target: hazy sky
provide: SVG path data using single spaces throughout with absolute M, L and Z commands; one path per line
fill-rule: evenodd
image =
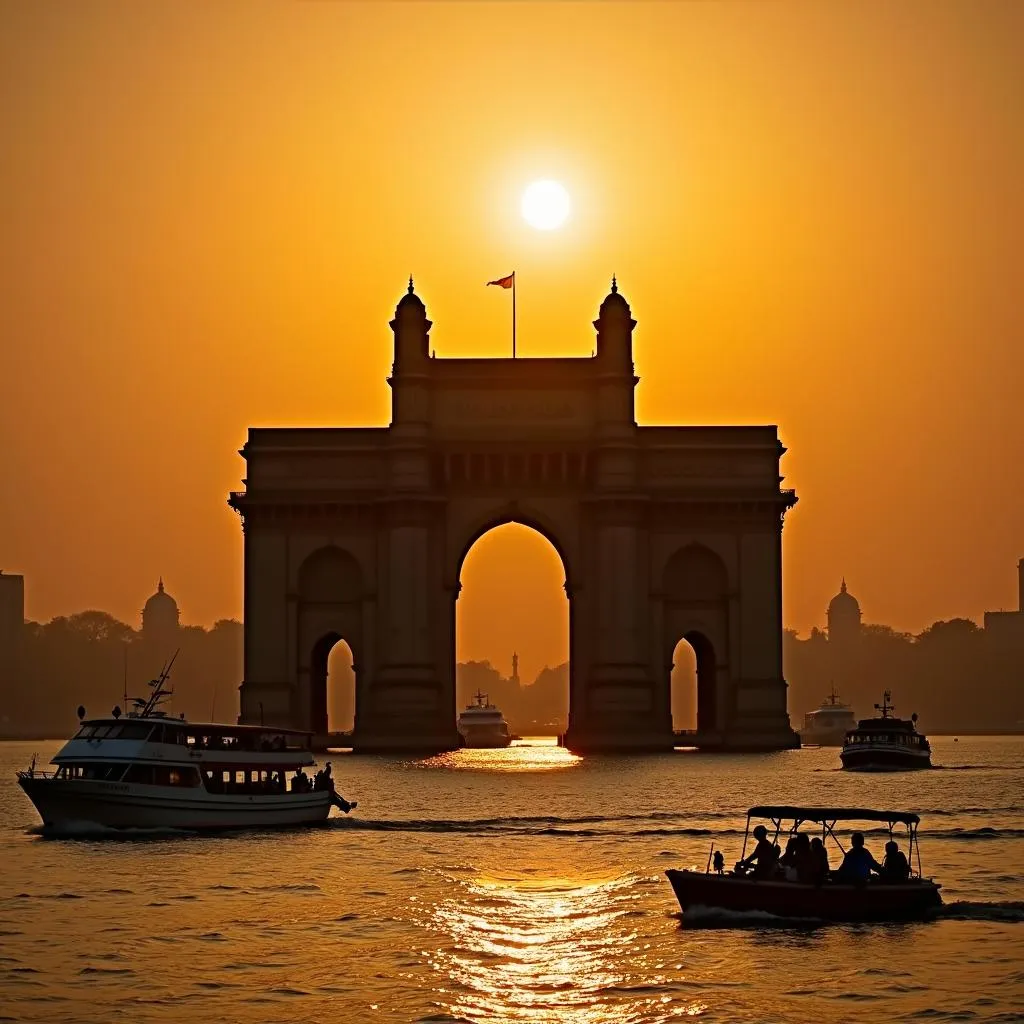
M 411 269 L 428 308 L 438 355 L 507 355 L 509 297 L 483 282 L 517 269 L 522 354 L 591 354 L 596 310 L 615 271 L 636 316 L 637 409 L 641 423 L 780 423 L 785 475 L 801 496 L 785 527 L 785 622 L 802 629 L 819 624 L 843 574 L 870 619 L 917 631 L 932 620 L 1016 605 L 1015 561 L 1024 553 L 1024 280 L 1024 4 L 1017 2 L 579 3 L 61 2 L 0 3 L 0 383 L 0 567 L 25 573 L 30 618 L 101 606 L 132 622 L 161 573 L 188 623 L 241 614 L 241 525 L 224 501 L 245 468 L 237 453 L 249 425 L 387 423 L 391 314 Z M 524 654 L 523 675 L 565 658 L 564 639 L 547 621 L 562 600 L 558 565 L 512 530 L 471 552 L 459 621 L 475 625 L 459 656 L 492 656 L 504 670 L 513 644 Z M 573 218 L 561 232 L 534 232 L 517 215 L 520 190 L 537 177 L 559 178 L 574 197 Z

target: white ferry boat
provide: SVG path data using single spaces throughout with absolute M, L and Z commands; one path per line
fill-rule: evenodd
M 857 722 L 852 707 L 839 701 L 839 695 L 833 687 L 829 696 L 817 709 L 806 714 L 803 727 L 800 731 L 801 745 L 842 746 L 848 731 L 856 727 Z
M 509 728 L 500 710 L 489 702 L 488 695 L 478 691 L 473 704 L 468 705 L 458 717 L 457 728 L 465 747 L 474 748 L 499 748 L 508 747 L 512 740 Z
M 856 728 L 848 733 L 841 752 L 843 769 L 854 771 L 900 771 L 931 768 L 930 745 L 926 737 L 916 730 L 917 715 L 913 713 L 909 720 L 898 719 L 892 716 L 891 692 L 886 690 L 881 704 L 873 705 L 880 713 L 880 717 L 860 720 Z
M 346 813 L 356 806 L 335 792 L 329 764 L 311 781 L 302 769 L 314 765 L 309 733 L 272 727 L 190 723 L 158 709 L 171 692 L 163 688 L 170 666 L 152 683 L 149 698 L 135 698 L 135 710 L 124 716 L 117 707 L 109 718 L 85 719 L 85 708 L 79 708 L 80 729 L 52 759 L 56 771 L 39 771 L 34 765 L 18 774 L 19 784 L 39 812 L 45 828 L 61 831 L 73 827 L 211 829 L 250 828 L 302 825 L 325 821 L 334 805 Z

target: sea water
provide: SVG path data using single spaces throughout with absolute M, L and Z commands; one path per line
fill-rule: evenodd
M 45 764 L 59 743 L 0 743 L 0 1020 L 52 1022 L 333 1022 L 360 1021 L 628 1024 L 694 1017 L 710 1021 L 1014 1021 L 1024 1019 L 1024 738 L 937 738 L 931 771 L 876 775 L 840 772 L 838 749 L 809 749 L 765 755 L 574 756 L 548 741 L 527 741 L 501 751 L 470 750 L 429 759 L 330 755 L 339 790 L 360 807 L 317 828 L 212 835 L 148 834 L 53 839 L 38 834 L 38 816 L 14 780 L 36 751 Z M 943 916 L 929 923 L 801 926 L 770 919 L 681 915 L 663 871 L 670 867 L 706 867 L 713 842 L 731 864 L 740 856 L 746 808 L 765 803 L 893 808 L 921 813 L 923 871 L 943 884 Z M 867 845 L 880 859 L 886 834 L 868 831 Z

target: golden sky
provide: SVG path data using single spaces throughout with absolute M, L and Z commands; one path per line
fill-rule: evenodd
M 384 425 L 389 417 L 390 318 L 410 270 L 427 305 L 438 355 L 507 355 L 508 295 L 483 283 L 517 270 L 521 354 L 591 354 L 596 310 L 615 271 L 636 318 L 637 413 L 641 423 L 780 423 L 786 479 L 802 499 L 785 523 L 785 622 L 803 630 L 820 623 L 843 574 L 870 619 L 917 631 L 935 619 L 1016 605 L 1016 560 L 1024 554 L 1024 309 L 1020 252 L 1024 235 L 1024 4 L 1011 0 L 862 3 L 558 3 L 58 2 L 0 2 L 0 271 L 0 567 L 25 573 L 30 618 L 101 606 L 132 622 L 161 573 L 190 623 L 241 613 L 241 525 L 224 501 L 244 473 L 238 453 L 248 425 Z M 512 632 L 478 609 L 459 656 L 491 656 L 505 671 L 513 643 L 524 656 L 523 676 L 565 658 L 564 639 L 544 625 L 561 598 L 559 568 L 538 541 L 528 562 L 514 531 L 471 554 L 464 600 L 526 609 Z M 517 199 L 526 183 L 545 176 L 562 180 L 574 199 L 573 217 L 560 232 L 538 233 L 520 221 Z

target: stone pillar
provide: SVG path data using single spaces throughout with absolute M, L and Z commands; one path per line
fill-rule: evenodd
M 433 516 L 434 502 L 405 498 L 382 510 L 384 517 L 381 527 L 381 573 L 377 622 L 378 656 L 354 738 L 354 748 L 360 752 L 395 750 L 433 752 L 458 747 L 454 703 L 443 673 L 439 671 L 434 640 L 436 605 L 443 591 L 440 578 L 435 579 L 433 549 L 438 533 Z
M 289 607 L 286 597 L 288 590 L 287 542 L 282 534 L 262 527 L 258 522 L 246 522 L 244 535 L 244 680 L 239 689 L 239 722 L 245 724 L 265 723 L 286 727 L 300 727 L 293 705 L 293 688 L 295 680 L 295 660 L 289 661 Z
M 585 676 L 576 685 L 586 689 L 583 715 L 576 714 L 566 739 L 567 746 L 579 750 L 642 750 L 671 749 L 671 727 L 658 712 L 654 682 L 648 658 L 648 611 L 647 527 L 643 511 L 647 499 L 637 497 L 637 456 L 633 393 L 637 381 L 632 364 L 632 332 L 636 324 L 613 278 L 611 291 L 603 302 L 594 325 L 597 332 L 597 416 L 595 444 L 590 456 L 590 512 L 585 533 L 586 561 L 591 588 L 590 612 L 582 625 L 590 649 Z
M 379 506 L 376 647 L 378 654 L 354 739 L 354 748 L 361 752 L 399 750 L 431 752 L 458 747 L 455 711 L 433 641 L 436 624 L 436 603 L 444 592 L 437 547 L 444 539 L 436 510 L 444 502 L 433 494 L 429 456 L 430 384 L 429 331 L 432 325 L 410 279 L 408 291 L 398 304 L 391 326 L 395 334 L 393 371 L 390 382 L 394 402 L 388 440 L 387 497 Z
M 787 711 L 787 685 L 783 677 L 782 652 L 781 522 L 766 520 L 755 524 L 740 538 L 742 570 L 739 633 L 740 662 L 733 674 L 734 711 L 725 735 L 726 748 L 734 750 L 773 750 L 799 746 L 799 739 L 791 727 Z
M 579 683 L 586 688 L 585 715 L 575 717 L 565 743 L 574 750 L 666 750 L 672 747 L 671 721 L 664 716 L 657 697 L 657 685 L 649 665 L 649 585 L 646 554 L 647 538 L 641 501 L 601 501 L 594 511 L 596 520 L 589 532 L 590 562 L 595 569 L 593 590 L 597 601 L 591 605 L 587 633 L 591 655 L 584 679 Z

